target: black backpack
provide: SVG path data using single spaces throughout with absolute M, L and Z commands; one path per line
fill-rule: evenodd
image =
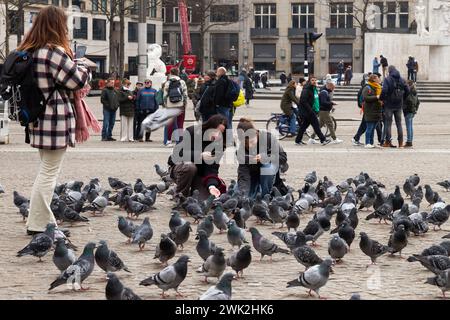
M 240 92 L 241 89 L 239 84 L 232 80 L 228 79 L 227 81 L 228 81 L 226 93 L 226 97 L 228 100 L 231 103 L 235 101 L 239 98 Z
M 169 84 L 168 93 L 169 101 L 172 103 L 178 103 L 182 101 L 183 101 L 183 95 L 182 91 L 181 84 L 180 80 L 171 79 Z
M 393 80 L 394 82 L 393 90 L 390 97 L 391 103 L 394 105 L 402 105 L 405 92 L 404 86 L 403 85 L 400 80 L 396 81 L 397 80 Z
M 25 51 L 15 51 L 9 54 L 5 61 L 0 79 L 0 94 L 5 101 L 8 100 L 10 105 L 10 119 L 18 121 L 21 125 L 25 127 L 26 137 L 25 142 L 30 143 L 28 130 L 29 124 L 34 123 L 43 116 L 47 104 L 50 98 L 56 90 L 56 86 L 51 92 L 46 100 L 41 90 L 38 86 L 37 81 L 34 75 L 33 53 Z

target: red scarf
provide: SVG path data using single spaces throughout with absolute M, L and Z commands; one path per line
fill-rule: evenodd
M 89 129 L 90 127 L 93 132 L 98 133 L 101 131 L 101 127 L 99 123 L 95 117 L 90 110 L 84 99 L 92 88 L 88 85 L 83 88 L 74 92 L 75 107 L 76 119 L 76 130 L 75 128 L 76 142 L 81 143 L 86 141 L 90 138 Z

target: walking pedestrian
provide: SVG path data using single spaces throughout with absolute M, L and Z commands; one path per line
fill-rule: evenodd
M 408 80 L 409 93 L 404 101 L 403 106 L 403 110 L 405 121 L 407 133 L 407 141 L 405 145 L 406 148 L 410 148 L 413 147 L 413 121 L 416 114 L 418 110 L 420 105 L 420 101 L 418 97 L 415 83 L 411 80 Z
M 351 81 L 353 77 L 353 73 L 352 68 L 351 66 L 348 66 L 345 72 L 345 85 L 347 85 L 347 86 L 351 84 Z
M 297 131 L 297 115 L 294 111 L 293 105 L 297 106 L 299 102 L 299 98 L 296 97 L 296 93 L 297 85 L 295 81 L 291 81 L 288 85 L 283 95 L 281 100 L 280 107 L 287 119 L 289 124 L 289 136 L 291 137 L 296 135 Z
M 408 60 L 406 65 L 408 74 L 407 75 L 408 80 L 414 81 L 415 66 L 415 62 L 413 57 L 411 56 L 409 56 Z
M 338 104 L 332 101 L 332 94 L 335 89 L 335 83 L 329 82 L 320 90 L 319 97 L 320 106 L 319 117 L 319 124 L 321 129 L 324 126 L 326 126 L 329 132 L 332 139 L 331 144 L 339 144 L 343 142 L 343 140 L 337 138 L 334 128 L 334 124 L 331 117 L 331 112 L 333 108 Z M 314 139 L 315 135 L 310 138 Z
M 206 122 L 209 118 L 217 113 L 217 111 L 214 99 L 215 97 L 215 85 L 216 73 L 213 71 L 208 71 L 204 78 L 205 82 L 200 89 L 199 93 L 200 99 L 199 111 L 201 116 L 202 122 Z
M 37 176 L 32 187 L 29 214 L 26 225 L 28 235 L 44 232 L 48 223 L 56 224 L 56 220 L 51 210 L 50 205 L 63 159 L 68 147 L 75 147 L 77 119 L 82 117 L 72 103 L 74 96 L 74 90 L 83 89 L 88 83 L 90 75 L 89 69 L 84 65 L 82 58 L 75 61 L 68 37 L 67 16 L 61 8 L 53 6 L 48 6 L 41 9 L 17 50 L 33 52 L 33 66 L 36 77 L 36 83 L 42 92 L 45 99 L 49 99 L 42 117 L 30 129 L 30 138 L 31 146 L 39 150 L 40 164 Z
M 144 135 L 141 131 L 141 126 L 146 117 L 155 112 L 158 108 L 158 104 L 156 100 L 157 90 L 152 87 L 152 82 L 149 78 L 144 81 L 144 87 L 138 92 L 136 100 L 136 106 L 134 122 L 134 141 L 144 142 Z M 152 142 L 151 137 L 151 132 L 147 131 L 145 134 L 145 142 Z
M 260 88 L 259 83 L 261 81 L 261 77 L 259 73 L 257 72 L 255 72 L 253 77 L 254 85 L 255 83 L 255 88 L 259 89 Z
M 413 81 L 416 82 L 417 82 L 417 76 L 419 69 L 418 61 L 414 58 L 414 66 L 415 64 L 414 73 L 414 77 Z
M 227 127 L 231 129 L 232 127 L 233 109 L 232 111 L 233 103 L 227 93 L 228 93 L 231 85 L 231 81 L 226 74 L 227 70 L 223 67 L 217 68 L 216 77 L 215 92 L 214 99 L 216 108 L 218 113 L 224 115 L 228 119 L 228 123 Z
M 281 83 L 282 86 L 286 85 L 287 81 L 287 77 L 285 73 L 283 71 L 280 75 L 280 79 Z
M 341 85 L 342 77 L 344 74 L 345 69 L 344 62 L 342 59 L 338 64 L 337 67 L 337 75 L 338 73 L 337 84 L 340 85 Z
M 103 122 L 102 137 L 102 141 L 117 141 L 112 136 L 113 129 L 115 124 L 116 116 L 116 112 L 119 107 L 118 94 L 117 90 L 115 88 L 115 79 L 110 77 L 107 81 L 106 86 L 102 91 L 101 98 L 101 102 L 103 106 Z
M 380 98 L 382 90 L 381 84 L 381 80 L 377 74 L 373 74 L 369 77 L 368 84 L 362 89 L 362 99 L 364 104 L 363 109 L 363 116 L 367 126 L 365 134 L 365 148 L 370 149 L 375 148 L 374 141 L 374 133 L 378 123 L 382 120 L 382 104 Z
M 265 90 L 268 86 L 268 74 L 269 73 L 265 72 L 261 75 L 261 81 L 263 85 L 263 87 Z
M 381 65 L 381 64 L 376 56 L 373 60 L 372 64 L 373 66 L 372 73 L 374 74 L 379 73 L 379 68 Z
M 252 79 L 251 81 L 250 77 L 246 76 L 243 86 L 244 91 L 245 95 L 246 105 L 248 108 L 250 105 L 250 101 L 253 99 L 254 95 L 254 89 Z
M 388 60 L 382 55 L 380 55 L 380 62 L 382 69 L 383 79 L 386 79 L 386 75 L 388 70 L 388 65 L 389 67 Z
M 121 129 L 120 142 L 134 142 L 134 114 L 135 104 L 133 92 L 130 89 L 131 81 L 125 78 L 122 82 L 122 88 L 118 92 L 118 99 L 120 107 Z

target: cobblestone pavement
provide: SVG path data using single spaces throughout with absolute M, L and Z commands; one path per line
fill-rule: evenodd
M 446 201 L 450 201 L 450 195 L 435 184 L 439 181 L 450 178 L 450 112 L 446 104 L 424 104 L 416 118 L 415 133 L 415 150 L 365 150 L 352 147 L 350 141 L 359 124 L 360 114 L 353 103 L 342 103 L 337 109 L 335 118 L 347 120 L 338 122 L 338 136 L 345 140 L 344 144 L 324 147 L 318 146 L 295 147 L 292 140 L 282 143 L 288 153 L 290 169 L 285 177 L 289 185 L 299 188 L 306 173 L 316 169 L 320 177 L 326 175 L 336 182 L 364 171 L 386 184 L 390 193 L 397 183 L 402 185 L 405 178 L 414 173 L 420 174 L 423 184 L 430 184 Z M 105 287 L 104 273 L 97 267 L 85 283 L 91 289 L 86 292 L 74 292 L 63 286 L 48 293 L 49 284 L 59 275 L 48 254 L 40 264 L 35 257 L 16 258 L 16 252 L 26 245 L 30 238 L 25 235 L 25 226 L 12 202 L 12 193 L 15 189 L 28 196 L 35 176 L 38 164 L 38 153 L 23 143 L 22 129 L 14 125 L 11 129 L 11 145 L 0 145 L 0 182 L 6 190 L 6 194 L 0 195 L 0 250 L 2 257 L 0 261 L 0 299 L 103 299 Z M 353 292 L 360 292 L 364 299 L 437 299 L 441 290 L 423 283 L 430 274 L 417 263 L 409 263 L 397 257 L 383 256 L 378 261 L 378 266 L 366 268 L 370 258 L 363 255 L 358 246 L 359 239 L 355 239 L 351 252 L 344 259 L 344 263 L 335 267 L 328 283 L 321 291 L 324 296 L 334 299 L 348 299 Z M 162 146 L 162 131 L 153 134 L 154 143 L 140 143 L 100 142 L 96 135 L 87 143 L 71 150 L 66 154 L 59 181 L 63 182 L 74 179 L 86 181 L 97 176 L 106 187 L 108 176 L 114 176 L 133 183 L 139 176 L 147 185 L 158 180 L 153 168 L 154 163 L 165 164 L 170 151 Z M 154 236 L 143 252 L 139 252 L 137 247 L 126 245 L 125 239 L 117 229 L 117 217 L 125 214 L 115 208 L 108 208 L 104 217 L 92 217 L 89 225 L 79 225 L 72 228 L 72 241 L 81 248 L 88 241 L 108 240 L 110 247 L 116 251 L 129 267 L 131 274 L 119 273 L 120 280 L 145 299 L 159 299 L 160 290 L 155 287 L 139 287 L 139 281 L 160 270 L 162 266 L 153 259 L 155 246 L 159 241 L 159 234 L 167 231 L 171 203 L 166 195 L 159 195 L 155 210 L 148 214 L 154 229 Z M 259 255 L 253 249 L 253 262 L 245 272 L 245 279 L 233 282 L 233 299 L 308 299 L 305 288 L 286 288 L 286 282 L 295 278 L 305 268 L 298 264 L 293 256 L 276 254 L 271 264 L 268 260 L 259 261 Z M 194 271 L 200 264 L 200 259 L 195 251 L 195 237 L 192 233 L 184 251 L 177 252 L 176 257 L 186 253 L 191 256 L 192 262 L 189 267 L 188 276 L 179 289 L 189 299 L 197 299 L 209 286 L 201 282 L 203 278 Z M 422 237 L 411 237 L 403 255 L 419 253 L 422 249 L 440 241 L 442 236 L 450 232 L 450 223 L 445 223 L 442 231 L 431 231 Z M 271 101 L 254 101 L 251 108 L 239 108 L 237 116 L 252 116 L 261 126 L 271 112 L 278 112 L 279 104 Z M 360 223 L 356 232 L 365 231 L 374 239 L 387 244 L 390 226 L 364 221 L 367 212 L 359 212 Z M 226 181 L 236 177 L 236 164 L 226 164 L 221 167 L 221 174 Z M 225 248 L 226 256 L 232 252 L 225 235 L 213 234 L 212 240 Z M 327 255 L 327 245 L 330 235 L 326 234 L 319 241 L 318 253 L 323 257 Z M 259 228 L 264 235 L 279 243 L 271 234 L 277 228 L 267 225 Z M 97 115 L 101 112 L 97 98 L 88 98 Z M 313 214 L 306 214 L 301 217 L 301 228 L 305 227 Z M 115 131 L 116 135 L 121 124 L 117 123 Z M 255 225 L 252 217 L 248 226 Z M 192 120 L 192 111 L 188 115 L 188 120 Z

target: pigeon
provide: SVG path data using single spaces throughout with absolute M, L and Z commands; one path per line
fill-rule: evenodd
M 153 189 L 150 191 L 145 189 L 143 193 L 144 197 L 140 202 L 145 205 L 151 208 L 153 207 L 156 202 L 157 193 L 158 193 L 157 189 Z
M 169 236 L 176 244 L 178 248 L 180 245 L 183 250 L 184 248 L 183 244 L 188 241 L 190 233 L 192 230 L 191 225 L 190 227 L 190 222 L 186 222 L 186 223 L 182 225 L 177 227 L 174 231 L 169 234 Z
M 415 174 L 413 175 L 408 178 L 410 182 L 411 182 L 414 187 L 417 187 L 419 185 L 420 181 L 420 176 L 419 178 L 418 174 Z
M 108 200 L 110 193 L 110 191 L 105 191 L 102 196 L 97 196 L 91 203 L 91 205 L 84 208 L 83 211 L 84 212 L 88 211 L 92 211 L 94 216 L 98 210 L 101 216 L 108 205 L 109 201 Z
M 137 227 L 133 236 L 131 243 L 136 244 L 134 243 L 139 243 L 139 248 L 141 252 L 145 246 L 146 241 L 150 241 L 153 235 L 153 230 L 152 228 L 148 217 L 146 217 L 143 222 L 141 226 Z
M 143 183 L 142 179 L 138 178 L 135 183 L 133 189 L 135 193 L 142 193 L 146 188 L 145 184 Z
M 422 186 L 418 186 L 416 190 L 414 192 L 411 199 L 413 203 L 418 203 L 420 205 L 424 197 L 424 195 L 423 191 Z
M 285 212 L 283 208 L 276 203 L 273 202 L 269 204 L 269 216 L 272 220 L 275 223 L 279 223 L 281 224 L 280 228 L 283 228 L 285 220 L 287 216 L 287 213 Z
M 107 273 L 110 272 L 114 272 L 122 270 L 131 273 L 117 254 L 117 253 L 109 249 L 105 240 L 101 240 L 95 252 L 95 260 L 98 266 Z
M 436 184 L 444 188 L 447 193 L 450 189 L 450 180 L 445 180 L 441 182 L 439 182 Z M 1 190 L 0 192 L 1 194 Z
M 403 249 L 407 246 L 408 242 L 408 238 L 406 230 L 404 225 L 400 225 L 398 229 L 391 235 L 388 243 L 389 251 L 392 255 L 398 252 L 400 255 L 400 257 L 402 257 L 401 253 Z
M 214 209 L 213 218 L 213 222 L 216 227 L 219 231 L 221 234 L 223 230 L 227 230 L 227 224 L 229 220 L 228 216 L 223 212 L 222 204 L 218 203 L 217 203 Z
M 239 228 L 246 229 L 246 223 L 242 217 L 241 218 L 241 213 L 239 208 L 237 208 L 230 214 L 232 214 L 232 218 L 236 223 L 236 224 Z
M 207 233 L 203 230 L 198 230 L 197 233 L 196 240 L 198 240 L 198 242 L 196 246 L 196 250 L 200 257 L 206 262 L 207 258 L 215 253 L 217 247 L 216 246 L 213 242 L 208 239 Z
M 393 207 L 393 211 L 400 210 L 402 207 L 404 203 L 404 200 L 401 194 L 399 186 L 396 186 L 395 189 L 392 200 Z
M 360 248 L 365 255 L 369 256 L 374 266 L 376 263 L 376 259 L 380 256 L 388 252 L 389 248 L 389 247 L 383 245 L 378 242 L 378 241 L 370 239 L 368 235 L 364 232 L 360 232 L 360 237 L 361 239 L 359 244 Z
M 282 232 L 272 232 L 272 235 L 276 236 L 278 238 L 285 243 L 288 248 L 292 251 L 299 246 L 305 245 L 308 240 L 309 242 L 312 238 L 313 237 L 309 235 L 307 236 L 306 237 L 302 231 L 297 231 L 296 233 Z
M 203 219 L 205 215 L 204 216 L 203 210 L 199 202 L 195 201 L 193 201 L 187 205 L 186 210 L 187 214 L 194 218 L 194 223 L 196 223 Z
M 381 223 L 381 220 L 384 220 L 386 224 L 387 223 L 387 219 L 390 219 L 392 215 L 393 209 L 393 204 L 394 196 L 392 193 L 388 198 L 386 202 L 375 210 L 373 213 L 369 214 L 366 218 L 367 221 L 373 219 L 379 219 L 379 223 Z
M 55 265 L 61 272 L 65 270 L 76 261 L 76 257 L 74 251 L 71 249 L 66 247 L 65 242 L 63 239 L 58 239 L 56 240 L 55 241 L 56 245 L 53 257 L 53 262 Z
M 209 256 L 204 262 L 201 267 L 196 272 L 201 273 L 205 276 L 204 282 L 208 284 L 208 277 L 215 277 L 220 278 L 226 268 L 226 262 L 224 254 L 223 249 L 219 247 L 217 247 L 213 255 Z
M 413 184 L 409 181 L 411 180 L 407 179 L 406 180 L 403 186 L 403 190 L 408 197 L 412 198 L 412 194 L 413 195 L 415 190 Z
M 420 256 L 424 256 L 441 255 L 449 255 L 447 249 L 444 247 L 440 245 L 432 245 L 432 246 L 425 249 L 420 253 Z
M 317 182 L 317 176 L 316 171 L 312 171 L 311 173 L 308 173 L 304 179 L 304 181 L 312 185 L 313 184 Z
M 17 253 L 17 257 L 21 257 L 27 255 L 31 255 L 39 258 L 39 261 L 43 261 L 40 259 L 49 252 L 53 245 L 54 241 L 54 237 L 56 225 L 54 224 L 47 224 L 46 229 L 43 233 L 39 233 L 34 235 L 29 244 Z
M 425 197 L 426 201 L 430 204 L 430 206 L 440 201 L 441 201 L 441 199 L 438 193 L 433 191 L 430 185 L 425 185 Z
M 55 281 L 51 283 L 49 290 L 51 290 L 61 285 L 71 283 L 69 284 L 75 285 L 75 282 L 82 290 L 86 290 L 89 288 L 83 288 L 82 283 L 86 278 L 90 276 L 95 266 L 94 251 L 96 244 L 90 241 L 85 247 L 81 256 L 60 275 Z
M 331 232 L 332 234 L 337 233 L 338 233 L 339 237 L 343 239 L 346 243 L 350 250 L 351 245 L 354 240 L 355 236 L 355 232 L 353 227 L 350 225 L 348 221 L 344 221 L 340 226 Z
M 316 241 L 318 240 L 320 236 L 324 234 L 324 232 L 330 230 L 331 225 L 329 220 L 323 217 L 320 218 L 314 221 L 314 219 L 309 221 L 309 222 L 303 231 L 304 234 L 313 236 L 311 240 L 314 246 L 315 244 L 316 246 Z
M 133 236 L 133 235 L 138 227 L 139 226 L 134 225 L 131 221 L 127 221 L 124 217 L 120 216 L 118 218 L 118 228 L 120 232 L 128 238 L 127 244 L 128 243 L 130 243 Z
M 240 193 L 236 192 L 235 192 L 232 197 L 225 202 L 223 204 L 223 208 L 225 212 L 231 212 L 235 209 L 237 208 L 239 201 Z
M 19 207 L 19 212 L 21 215 L 24 222 L 28 217 L 29 213 L 29 203 L 22 203 Z
M 306 240 L 304 234 L 302 235 L 297 235 L 297 246 L 292 252 L 297 261 L 304 266 L 306 270 L 310 268 L 312 266 L 322 263 L 323 260 L 319 257 L 313 249 L 307 245 L 306 244 Z
M 174 257 L 176 253 L 177 249 L 177 245 L 176 244 L 169 236 L 165 234 L 161 234 L 161 238 L 160 242 L 156 248 L 155 252 L 154 259 L 159 259 L 159 260 L 162 264 L 166 266 L 168 265 L 168 261 Z
M 231 283 L 235 276 L 231 273 L 226 273 L 226 274 L 222 276 L 219 282 L 215 285 L 211 287 L 203 294 L 199 297 L 199 300 L 231 300 L 232 292 L 232 290 Z
M 376 197 L 374 190 L 372 186 L 369 186 L 367 191 L 362 198 L 358 210 L 362 210 L 362 209 L 366 208 L 367 210 L 373 206 L 375 201 Z
M 162 178 L 169 175 L 169 172 L 167 170 L 163 170 L 160 166 L 161 165 L 156 164 L 154 165 L 155 169 L 155 170 L 158 176 L 160 176 Z
M 289 251 L 285 249 L 278 247 L 276 244 L 262 236 L 260 232 L 256 229 L 256 228 L 252 227 L 248 230 L 251 232 L 252 238 L 252 242 L 255 249 L 257 251 L 261 254 L 261 256 L 260 260 L 262 260 L 265 255 L 271 256 L 270 257 L 270 261 L 272 261 L 272 255 L 275 253 L 280 253 L 289 254 Z
M 207 215 L 203 221 L 198 224 L 197 229 L 197 233 L 201 230 L 205 231 L 206 234 L 208 238 L 211 236 L 214 230 L 213 216 L 209 215 L 208 216 Z
M 378 189 L 376 189 L 375 192 L 376 197 L 373 205 L 373 209 L 376 210 L 384 204 L 387 199 L 385 199 L 384 194 Z
M 290 211 L 286 218 L 286 226 L 288 230 L 288 232 L 292 229 L 294 229 L 296 231 L 300 224 L 300 218 L 298 214 L 293 210 Z
M 354 293 L 350 298 L 350 300 L 361 300 L 361 297 L 359 293 Z
M 172 211 L 171 217 L 169 221 L 169 227 L 172 233 L 173 232 L 174 232 L 176 228 L 186 223 L 186 222 L 187 221 L 180 217 L 180 213 L 177 211 Z
M 407 260 L 408 262 L 412 262 L 419 261 L 422 265 L 423 266 L 432 272 L 436 274 L 437 274 L 441 271 L 445 270 L 450 269 L 450 258 L 446 255 L 433 255 L 429 256 L 411 255 Z
M 441 225 L 448 221 L 450 214 L 450 205 L 448 205 L 444 208 L 437 208 L 436 210 L 432 210 L 432 212 L 427 216 L 426 221 L 434 225 L 434 229 L 436 226 L 440 229 L 441 229 Z
M 328 246 L 328 252 L 333 261 L 337 261 L 337 260 L 341 261 L 344 256 L 348 253 L 349 249 L 349 247 L 345 240 L 344 240 L 337 235 L 333 235 L 333 236 L 330 240 Z
M 251 249 L 250 245 L 245 245 L 237 251 L 232 253 L 228 259 L 227 260 L 227 265 L 231 267 L 236 273 L 236 277 L 238 278 L 242 278 L 243 276 L 243 270 L 249 267 L 250 264 L 252 259 L 251 253 Z
M 287 283 L 287 288 L 291 287 L 302 286 L 309 289 L 309 294 L 311 297 L 311 291 L 314 291 L 321 299 L 319 292 L 320 288 L 326 285 L 328 281 L 331 267 L 332 265 L 332 260 L 328 258 L 321 263 L 310 268 L 301 274 L 298 278 Z
M 232 249 L 234 246 L 238 246 L 240 248 L 243 243 L 248 243 L 246 239 L 245 238 L 245 230 L 238 227 L 235 221 L 234 220 L 230 220 L 227 225 L 228 226 L 227 235 L 228 242 L 232 245 Z
M 161 271 L 140 282 L 140 285 L 147 286 L 155 285 L 159 288 L 163 290 L 161 295 L 163 299 L 169 296 L 164 293 L 171 289 L 175 290 L 177 296 L 183 296 L 178 289 L 180 285 L 185 279 L 187 274 L 188 268 L 188 263 L 190 260 L 187 255 L 182 255 L 175 263 L 165 268 Z
M 66 189 L 68 189 L 74 191 L 80 191 L 84 184 L 82 181 L 70 181 L 65 184 Z
M 264 202 L 260 193 L 258 193 L 255 198 L 254 205 L 253 203 L 252 210 L 252 216 L 253 214 L 257 218 L 260 223 L 262 223 L 266 221 L 273 223 L 273 220 L 270 218 L 268 205 Z
M 435 277 L 427 278 L 425 284 L 429 284 L 437 286 L 442 292 L 443 298 L 446 299 L 446 297 L 445 292 L 450 290 L 450 269 L 447 269 L 447 270 L 439 272 Z
M 130 196 L 126 195 L 128 196 L 125 196 L 126 204 L 126 210 L 128 214 L 129 215 L 133 216 L 137 219 L 140 214 L 150 211 L 150 207 L 146 205 L 132 200 Z
M 450 234 L 448 234 L 442 237 L 444 239 L 450 239 Z
M 108 280 L 105 290 L 105 295 L 107 300 L 143 300 L 139 296 L 134 293 L 130 288 L 125 287 L 114 273 L 110 272 L 106 275 Z
M 13 191 L 13 200 L 14 204 L 18 209 L 22 204 L 27 203 L 29 204 L 30 200 L 25 197 L 21 195 L 16 191 Z
M 115 190 L 119 190 L 124 188 L 128 186 L 129 185 L 125 183 L 116 178 L 110 177 L 108 177 L 108 182 L 111 188 Z
M 62 221 L 67 222 L 68 222 L 72 225 L 73 223 L 80 222 L 89 222 L 89 219 L 81 215 L 76 211 L 69 207 L 68 207 L 64 201 L 59 201 L 60 211 L 61 213 L 62 211 Z

